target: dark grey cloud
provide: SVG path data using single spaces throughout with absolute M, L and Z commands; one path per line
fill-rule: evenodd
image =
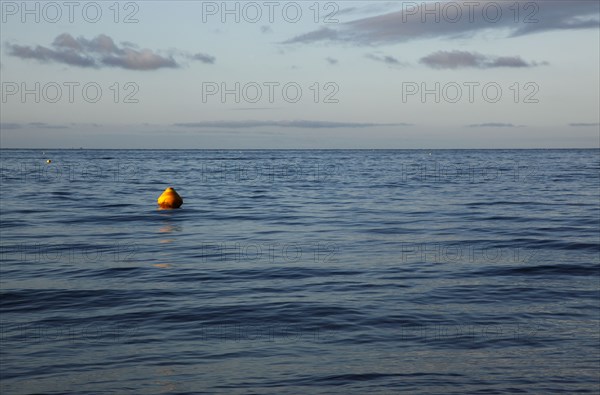
M 600 126 L 600 123 L 570 123 L 569 126 L 574 127 L 596 127 Z
M 23 59 L 35 59 L 42 62 L 50 62 L 52 61 L 80 67 L 96 67 L 96 63 L 95 59 L 81 54 L 71 49 L 66 49 L 58 51 L 41 46 L 32 47 L 8 44 L 9 49 L 8 54 Z
M 324 42 L 343 42 L 361 45 L 376 45 L 410 41 L 416 39 L 439 38 L 463 38 L 472 36 L 485 31 L 496 31 L 500 37 L 514 37 L 543 31 L 584 29 L 600 27 L 600 2 L 592 0 L 552 1 L 520 2 L 519 20 L 515 23 L 514 2 L 504 1 L 481 0 L 477 2 L 462 1 L 436 2 L 414 2 L 403 10 L 391 12 L 371 17 L 363 18 L 333 26 L 312 31 L 286 40 L 284 44 Z M 425 7 L 439 7 L 439 18 L 436 22 L 435 15 L 428 15 L 423 11 Z M 445 12 L 443 7 L 450 7 Z M 532 4 L 526 9 L 526 4 Z
M 528 63 L 518 56 L 514 56 L 496 57 L 484 55 L 475 52 L 459 51 L 439 51 L 431 54 L 420 59 L 420 62 L 430 67 L 438 69 L 479 68 L 490 68 L 505 67 L 516 68 L 531 67 L 548 64 L 546 62 L 539 63 L 535 62 Z
M 461 51 L 454 51 L 450 52 L 444 51 L 439 51 L 422 58 L 421 58 L 420 62 L 434 68 L 448 68 L 452 69 L 466 67 L 479 67 L 485 58 L 483 55 Z
M 320 121 L 306 120 L 280 121 L 256 121 L 251 120 L 247 121 L 210 121 L 186 123 L 175 123 L 173 126 L 191 128 L 229 128 L 234 129 L 245 128 L 268 127 L 297 128 L 308 128 L 312 129 L 319 128 L 358 128 L 375 127 L 398 126 L 412 126 L 412 124 L 404 123 L 365 123 L 343 122 Z
M 338 63 L 338 60 L 336 59 L 331 57 L 327 57 L 326 60 L 329 64 L 334 65 Z
M 49 47 L 39 46 L 23 46 L 8 43 L 8 54 L 23 59 L 35 59 L 42 62 L 55 62 L 74 66 L 99 68 L 107 66 L 135 70 L 156 70 L 162 68 L 176 68 L 180 66 L 172 55 L 166 56 L 161 55 L 150 49 L 138 49 L 137 45 L 123 41 L 119 47 L 110 36 L 101 34 L 91 39 L 80 37 L 76 38 L 66 32 L 57 36 Z M 215 58 L 209 55 L 199 53 L 188 57 L 207 63 L 214 63 Z
M 202 53 L 197 53 L 191 56 L 192 61 L 193 60 L 197 60 L 207 64 L 214 64 L 216 60 L 217 59 L 213 56 Z
M 518 127 L 518 126 L 511 123 L 505 123 L 492 122 L 488 123 L 474 124 L 467 125 L 467 126 L 472 128 L 479 127 L 498 127 L 513 128 Z
M 401 62 L 396 58 L 392 56 L 387 55 L 367 54 L 366 57 L 368 58 L 376 61 L 385 63 L 389 65 L 398 66 L 404 64 Z
M 484 63 L 483 67 L 487 68 L 500 67 L 510 67 L 514 68 L 531 67 L 536 66 L 540 64 L 536 62 L 528 63 L 518 56 L 512 56 L 506 57 L 498 57 Z M 547 62 L 542 62 L 541 64 L 547 64 Z

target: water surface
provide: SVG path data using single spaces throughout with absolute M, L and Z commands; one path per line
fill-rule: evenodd
M 1 150 L 0 375 L 1 394 L 206 393 L 240 394 L 363 393 L 459 394 L 472 393 L 599 393 L 599 184 L 600 158 L 598 150 L 443 150 L 321 151 Z M 170 185 L 185 198 L 180 210 L 157 210 L 156 198 Z

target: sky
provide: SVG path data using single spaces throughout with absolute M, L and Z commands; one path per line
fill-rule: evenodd
M 241 1 L 186 1 L 67 1 L 45 2 L 1 1 L 0 80 L 1 84 L 0 141 L 1 148 L 194 148 L 201 149 L 408 148 L 600 148 L 600 1 L 575 1 Z

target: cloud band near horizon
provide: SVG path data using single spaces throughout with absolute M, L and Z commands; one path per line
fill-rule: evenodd
M 322 128 L 356 128 L 379 127 L 402 126 L 414 126 L 413 124 L 405 123 L 364 123 L 344 122 L 322 121 L 303 120 L 281 121 L 256 121 L 251 120 L 247 121 L 212 121 L 181 123 L 175 123 L 173 126 L 191 128 L 233 128 L 237 129 L 242 128 L 271 127 L 296 128 L 311 128 L 315 129 Z

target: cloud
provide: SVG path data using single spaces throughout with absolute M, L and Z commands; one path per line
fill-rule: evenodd
M 69 49 L 76 51 L 80 51 L 83 49 L 83 45 L 69 34 L 63 33 L 56 37 L 52 45 L 56 47 L 64 48 Z
M 146 49 L 139 51 L 127 48 L 124 53 L 119 55 L 108 55 L 102 59 L 102 63 L 109 66 L 122 67 L 120 68 L 135 70 L 155 70 L 161 68 L 175 68 L 179 66 L 172 57 L 166 58 L 154 53 L 153 51 Z
M 69 127 L 70 126 L 60 125 L 55 125 L 42 122 L 31 122 L 27 124 L 33 127 L 47 129 L 68 129 Z
M 348 7 L 337 11 L 336 14 L 337 15 L 351 14 L 356 12 L 360 9 L 356 7 Z
M 574 127 L 595 127 L 600 126 L 600 123 L 570 123 L 569 126 Z
M 42 122 L 30 122 L 25 124 L 17 123 L 0 123 L 0 129 L 6 130 L 13 129 L 20 129 L 28 127 L 32 128 L 49 129 L 68 129 L 70 126 L 62 125 L 58 125 L 50 124 Z
M 295 37 L 291 39 L 284 41 L 283 44 L 308 43 L 325 40 L 329 40 L 334 41 L 339 39 L 337 31 L 333 29 L 329 28 L 320 28 L 320 29 Z
M 385 63 L 389 65 L 394 65 L 396 66 L 404 64 L 394 57 L 393 56 L 385 55 L 367 54 L 366 57 L 368 58 L 376 61 Z
M 334 65 L 338 63 L 338 60 L 336 59 L 331 57 L 327 57 L 326 60 L 329 64 Z
M 388 11 L 393 8 L 399 8 L 400 6 L 399 2 L 375 2 L 359 7 L 348 7 L 334 12 L 331 16 L 332 19 L 341 15 L 363 14 L 371 14 L 383 12 Z
M 278 107 L 240 107 L 238 108 L 232 108 L 228 110 L 233 111 L 244 111 L 265 110 L 269 110 L 278 109 Z
M 89 50 L 90 52 L 94 52 L 104 54 L 122 54 L 125 50 L 120 49 L 108 35 L 101 34 L 91 40 L 87 40 L 81 36 L 77 40 L 83 45 L 85 49 Z M 60 36 L 70 36 L 66 33 Z M 52 44 L 56 46 L 56 39 L 54 44 Z
M 0 122 L 0 129 L 3 130 L 9 130 L 20 129 L 21 127 L 21 125 L 17 123 L 6 123 L 2 122 L 1 124 Z
M 193 60 L 197 60 L 203 62 L 201 63 L 210 64 L 214 64 L 216 60 L 217 59 L 213 56 L 201 53 L 197 53 L 191 56 L 192 61 Z
M 326 19 L 330 23 L 339 23 L 345 17 L 347 19 L 370 16 L 401 9 L 402 3 L 398 1 L 384 2 L 379 1 L 364 5 L 348 7 L 333 11 L 332 13 L 326 12 L 323 15 L 325 21 Z
M 249 120 L 247 121 L 209 121 L 186 123 L 175 123 L 173 126 L 191 128 L 230 128 L 235 129 L 246 128 L 269 127 L 296 128 L 308 128 L 312 129 L 319 128 L 357 128 L 376 127 L 399 126 L 412 126 L 412 124 L 404 123 L 390 123 L 386 124 L 378 123 L 364 123 L 342 122 L 319 121 L 305 120 L 281 121 L 257 121 Z
M 135 48 L 139 48 L 140 47 L 136 44 L 128 41 L 123 41 L 122 40 L 121 45 L 125 47 Z
M 498 127 L 511 128 L 520 127 L 510 123 L 505 123 L 489 122 L 491 123 L 472 124 L 466 126 L 471 128 L 478 127 Z
M 171 56 L 163 56 L 150 49 L 138 49 L 137 45 L 127 42 L 122 42 L 120 48 L 111 37 L 101 34 L 89 40 L 84 37 L 75 38 L 66 32 L 57 36 L 49 47 L 39 46 L 22 46 L 8 43 L 9 54 L 23 59 L 35 59 L 42 62 L 55 62 L 73 66 L 97 68 L 104 67 L 118 67 L 131 70 L 156 70 L 162 68 L 177 68 L 180 64 Z M 199 53 L 188 57 L 210 64 L 214 63 L 215 58 L 209 55 Z
M 8 54 L 23 59 L 35 59 L 39 61 L 46 62 L 53 61 L 79 67 L 96 67 L 96 61 L 92 58 L 80 54 L 73 50 L 63 50 L 57 51 L 37 45 L 34 49 L 33 47 L 14 45 L 8 44 L 9 50 Z
M 546 62 L 538 63 L 536 62 L 528 63 L 518 56 L 500 57 L 495 57 L 483 55 L 475 52 L 459 51 L 439 51 L 431 54 L 420 59 L 420 62 L 432 68 L 440 69 L 479 68 L 483 69 L 490 68 L 505 67 L 516 68 L 531 67 L 549 64 Z
M 363 18 L 340 24 L 334 27 L 323 28 L 293 37 L 282 43 L 293 44 L 321 42 L 342 42 L 360 45 L 378 45 L 403 42 L 419 39 L 444 38 L 465 38 L 487 31 L 494 31 L 504 37 L 515 37 L 545 31 L 596 28 L 600 27 L 600 2 L 587 0 L 520 2 L 519 20 L 515 22 L 514 2 L 482 0 L 476 2 L 461 1 L 441 2 L 409 2 L 404 5 L 403 10 L 390 12 L 375 16 Z M 427 13 L 425 7 L 438 11 Z
M 499 57 L 487 60 L 482 66 L 485 68 L 504 67 L 518 68 L 527 67 L 531 67 L 536 66 L 540 63 L 535 62 L 531 63 L 528 63 L 518 56 L 507 57 Z M 542 62 L 542 64 L 547 64 L 547 62 Z

